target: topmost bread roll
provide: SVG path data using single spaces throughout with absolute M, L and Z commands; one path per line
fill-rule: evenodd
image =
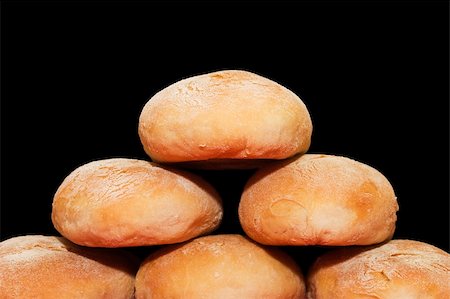
M 145 105 L 139 118 L 139 136 L 146 152 L 153 160 L 162 163 L 182 163 L 186 166 L 201 168 L 256 168 L 268 159 L 284 159 L 307 151 L 310 145 L 312 130 L 312 122 L 306 106 L 297 95 L 274 81 L 246 71 L 226 70 L 191 77 L 177 82 L 156 93 Z

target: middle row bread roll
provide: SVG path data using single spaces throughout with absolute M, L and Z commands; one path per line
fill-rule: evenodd
M 332 245 L 336 246 L 355 245 L 365 245 L 379 243 L 391 238 L 394 234 L 398 205 L 394 191 L 390 183 L 380 172 L 365 164 L 343 157 L 329 155 L 308 154 L 283 161 L 277 162 L 259 170 L 248 182 L 243 193 L 239 208 L 240 222 L 246 234 L 259 243 L 271 245 Z
M 53 203 L 52 220 L 55 227 L 61 234 L 76 244 L 95 247 L 121 247 L 168 244 L 181 242 L 212 231 L 217 228 L 221 221 L 223 212 L 219 195 L 212 186 L 196 175 L 183 171 L 161 166 L 146 161 L 116 158 L 91 162 L 76 169 L 65 179 L 55 194 Z

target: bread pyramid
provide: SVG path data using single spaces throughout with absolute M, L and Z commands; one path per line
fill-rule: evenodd
M 42 296 L 38 285 L 32 288 L 29 276 L 19 274 L 34 269 L 42 281 L 56 279 L 48 268 L 60 269 L 62 262 L 56 263 L 54 246 L 62 248 L 84 248 L 88 252 L 96 247 L 104 248 L 106 254 L 138 246 L 156 246 L 157 250 L 143 260 L 139 269 L 135 266 L 136 281 L 130 281 L 89 284 L 88 278 L 74 284 L 72 276 L 60 278 L 60 285 L 67 285 L 69 297 L 96 298 L 101 294 L 107 298 L 273 298 L 330 298 L 331 294 L 344 298 L 447 298 L 450 294 L 450 255 L 428 244 L 406 240 L 393 240 L 398 206 L 393 187 L 382 173 L 368 165 L 346 157 L 306 153 L 310 146 L 313 124 L 306 106 L 296 94 L 280 84 L 257 74 L 240 70 L 226 70 L 186 78 L 170 85 L 154 95 L 143 108 L 139 120 L 139 138 L 151 161 L 118 158 L 95 161 L 81 166 L 68 175 L 55 194 L 52 215 L 53 224 L 63 237 L 62 245 L 48 245 L 44 238 L 22 238 L 18 244 L 27 243 L 20 251 L 13 251 L 2 243 L 0 250 L 0 281 L 13 276 L 19 283 L 5 285 L 0 282 L 0 298 Z M 233 169 L 237 172 L 256 169 L 243 189 L 238 214 L 242 229 L 231 234 L 213 233 L 229 215 L 223 209 L 223 200 L 212 184 L 194 172 L 199 170 L 215 172 Z M 306 246 L 328 247 L 331 251 L 315 263 L 310 274 L 286 253 L 284 245 L 298 248 Z M 98 269 L 69 267 L 68 272 L 90 273 Z M 43 248 L 47 249 L 44 259 L 33 259 Z M 82 264 L 90 255 L 76 251 Z M 371 264 L 360 258 L 361 253 L 370 256 Z M 414 263 L 403 257 L 408 255 L 415 256 Z M 127 273 L 129 279 L 130 267 L 118 270 Z M 406 283 L 419 278 L 421 283 Z M 108 281 L 112 274 L 102 274 Z M 18 255 L 25 255 L 23 259 L 13 258 Z

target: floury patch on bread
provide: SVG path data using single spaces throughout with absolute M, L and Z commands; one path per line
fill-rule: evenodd
M 139 135 L 145 150 L 152 160 L 163 163 L 181 163 L 185 166 L 204 168 L 249 168 L 261 165 L 272 159 L 283 159 L 307 151 L 310 145 L 312 130 L 312 123 L 308 110 L 300 98 L 291 91 L 276 82 L 250 72 L 237 70 L 225 70 L 191 77 L 177 82 L 156 93 L 147 103 L 142 110 L 139 121 Z

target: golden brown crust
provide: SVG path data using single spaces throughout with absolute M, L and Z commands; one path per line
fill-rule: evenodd
M 277 245 L 366 245 L 382 242 L 392 237 L 395 229 L 396 213 L 398 206 L 394 192 L 389 182 L 381 173 L 369 166 L 347 158 L 328 155 L 307 154 L 284 161 L 276 162 L 257 171 L 250 179 L 243 192 L 239 208 L 239 217 L 244 231 L 253 239 L 262 244 Z
M 213 160 L 242 159 L 283 159 L 305 151 L 309 148 L 312 130 L 312 124 L 307 108 L 298 96 L 286 88 L 271 80 L 246 71 L 227 70 L 191 77 L 177 82 L 160 91 L 149 100 L 141 112 L 139 123 L 139 136 L 146 152 L 156 162 L 175 162 L 204 161 L 194 166 L 213 164 L 216 169 L 221 165 Z M 242 164 L 238 163 L 234 166 L 238 168 Z
M 444 251 L 428 244 L 409 240 L 392 240 L 386 244 L 368 247 L 344 248 L 329 252 L 318 259 L 310 270 L 308 277 L 308 299 L 344 298 L 349 299 L 397 299 L 401 298 L 446 299 L 450 296 L 450 255 Z
M 0 243 L 0 298 L 9 299 L 66 299 L 81 298 L 85 299 L 114 298 L 133 299 L 134 289 L 134 277 L 139 264 L 136 258 L 120 250 L 89 248 L 80 247 L 60 237 L 41 236 L 37 235 L 11 238 Z
M 288 256 L 275 248 L 263 247 L 239 235 L 218 235 L 198 238 L 180 245 L 170 246 L 159 251 L 147 258 L 141 265 L 136 278 L 136 299 L 180 298 L 213 299 L 233 299 L 237 298 L 256 299 L 302 299 L 305 295 L 303 276 L 294 261 Z
M 96 247 L 119 247 L 167 244 L 181 242 L 211 231 L 219 226 L 222 216 L 221 201 L 216 191 L 206 182 L 198 176 L 145 161 L 130 159 L 108 159 L 88 163 L 78 168 L 67 177 L 56 192 L 53 203 L 52 219 L 55 227 L 61 234 L 77 244 Z

